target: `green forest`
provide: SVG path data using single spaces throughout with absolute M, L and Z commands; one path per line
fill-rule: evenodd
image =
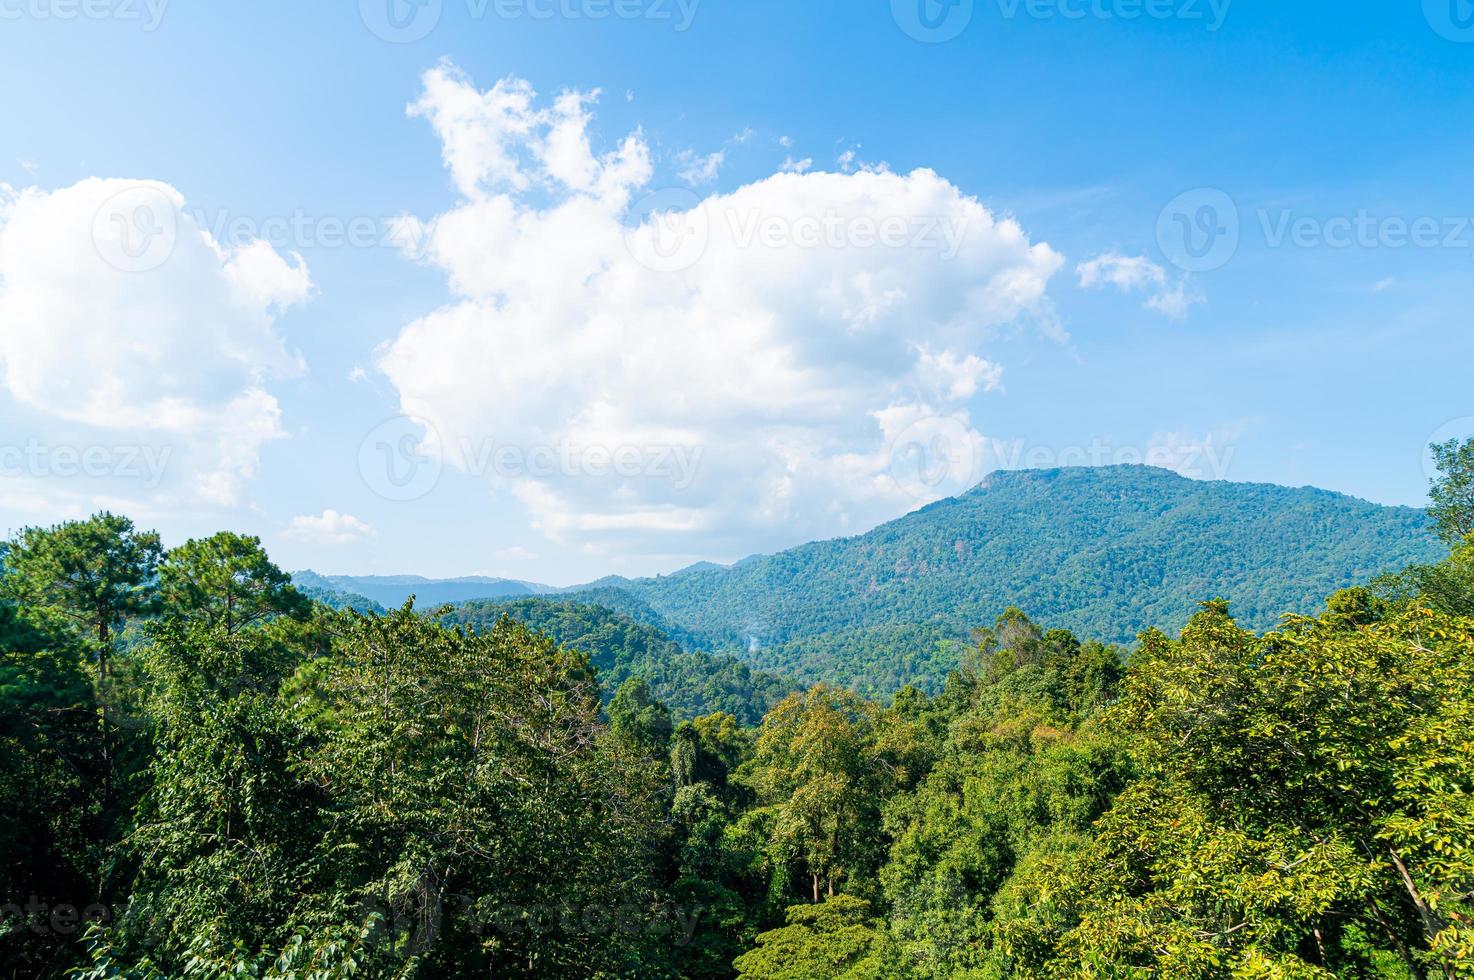
M 1271 629 L 1286 612 L 1314 609 L 1327 595 L 1407 564 L 1437 560 L 1438 548 L 1417 508 L 1381 506 L 1316 488 L 1194 480 L 1155 466 L 1124 465 L 992 473 L 981 485 L 853 537 L 819 541 L 729 566 L 699 567 L 659 578 L 606 580 L 596 592 L 575 591 L 566 597 L 608 606 L 615 590 L 629 594 L 620 611 L 661 628 L 686 645 L 736 653 L 753 666 L 806 682 L 831 682 L 882 698 L 909 683 L 934 694 L 957 665 L 973 629 L 1016 605 L 1049 625 L 1126 646 L 1148 627 L 1179 632 L 1211 587 L 1223 589 L 1245 627 Z
M 633 978 L 1451 978 L 1474 977 L 1474 441 L 1437 445 L 1433 505 L 1387 553 L 1437 555 L 1321 594 L 1315 606 L 1258 630 L 1261 595 L 1246 582 L 1250 618 L 1236 622 L 1238 595 L 1201 595 L 1197 612 L 1172 635 L 1145 621 L 1136 640 L 1063 628 L 1025 595 L 975 629 L 939 685 L 859 688 L 808 660 L 799 687 L 730 658 L 687 651 L 680 638 L 580 596 L 385 610 L 332 593 L 299 591 L 254 538 L 226 532 L 165 549 L 158 535 L 114 514 L 19 531 L 5 546 L 0 584 L 0 971 L 8 978 L 628 977 Z M 1215 548 L 1221 531 L 1179 520 L 1156 528 L 1180 555 Z M 847 644 L 864 657 L 867 629 L 925 630 L 900 608 L 886 621 L 855 622 Z M 1133 608 L 1158 609 L 1150 593 L 1113 599 Z M 1008 598 L 979 592 L 957 615 Z M 811 619 L 835 618 L 816 588 Z

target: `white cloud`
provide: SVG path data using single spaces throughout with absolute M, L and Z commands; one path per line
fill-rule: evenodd
M 619 539 L 628 551 L 661 552 L 680 534 L 690 550 L 722 553 L 865 526 L 925 502 L 891 474 L 890 444 L 928 418 L 944 419 L 958 444 L 976 441 L 965 400 L 998 384 L 1000 369 L 977 352 L 992 334 L 1030 321 L 1052 335 L 1059 331 L 1045 290 L 1062 257 L 932 171 L 778 174 L 702 200 L 688 191 L 630 204 L 651 178 L 648 149 L 637 131 L 615 153 L 596 158 L 578 131 L 564 134 L 585 165 L 554 168 L 544 147 L 561 119 L 577 130 L 588 116 L 540 109 L 528 83 L 509 78 L 480 93 L 454 67 L 443 65 L 427 74 L 425 93 L 411 110 L 433 120 L 464 201 L 429 221 L 406 219 L 406 240 L 424 242 L 423 258 L 446 272 L 455 300 L 410 324 L 379 352 L 377 365 L 397 389 L 403 412 L 428 423 L 426 443 L 463 471 L 496 474 L 552 538 L 578 537 L 584 546 Z M 510 93 L 522 125 L 502 121 Z M 926 484 L 925 495 L 938 496 L 961 486 Z M 587 105 L 590 97 L 564 94 L 558 101 Z
M 1203 301 L 1201 295 L 1190 287 L 1188 279 L 1184 277 L 1174 284 L 1161 289 L 1147 299 L 1145 306 L 1175 320 L 1185 320 L 1191 306 Z
M 1143 256 L 1129 257 L 1114 253 L 1105 253 L 1077 266 L 1076 270 L 1081 288 L 1087 288 L 1110 284 L 1125 292 L 1152 286 L 1161 286 L 1165 284 L 1165 272 L 1160 266 Z
M 1223 480 L 1232 478 L 1232 466 L 1239 443 L 1249 430 L 1252 420 L 1244 419 L 1233 422 L 1201 436 L 1173 431 L 1155 433 L 1148 441 L 1144 460 L 1147 464 L 1174 470 L 1180 474 L 1194 479 Z
M 482 201 L 501 191 L 524 192 L 536 186 L 557 193 L 582 193 L 622 208 L 627 190 L 648 180 L 650 173 L 649 150 L 638 133 L 625 138 L 619 149 L 595 160 L 586 131 L 589 118 L 587 106 L 597 101 L 600 92 L 562 92 L 549 110 L 534 108 L 535 93 L 525 79 L 505 78 L 486 91 L 477 91 L 462 72 L 447 61 L 423 75 L 424 91 L 420 99 L 408 107 L 410 116 L 428 118 L 442 143 L 442 157 L 459 191 L 470 201 Z
M 1002 367 L 973 354 L 960 355 L 951 351 L 944 351 L 936 355 L 923 348 L 919 353 L 918 376 L 931 385 L 935 395 L 946 401 L 956 401 L 970 398 L 980 391 L 992 391 L 1001 384 Z
M 678 173 L 681 179 L 694 187 L 714 183 L 725 161 L 725 151 L 717 151 L 700 157 L 691 151 L 684 151 L 677 155 L 677 161 L 683 165 L 683 169 Z
M 1107 252 L 1079 264 L 1076 268 L 1080 288 L 1096 288 L 1113 286 L 1123 293 L 1142 291 L 1150 293 L 1144 305 L 1173 319 L 1180 320 L 1185 318 L 1191 306 L 1203 301 L 1201 294 L 1197 292 L 1186 275 L 1171 281 L 1165 269 L 1144 256 L 1127 256 L 1114 252 Z
M 1372 289 L 1375 292 L 1384 292 L 1393 287 L 1397 283 L 1394 277 L 1388 277 L 1377 281 L 1373 284 Z
M 531 561 L 537 558 L 537 554 L 519 544 L 507 547 L 494 551 L 494 557 L 501 560 L 510 561 Z
M 310 297 L 313 285 L 300 255 L 286 259 L 259 240 L 231 250 L 221 245 L 184 210 L 184 198 L 172 187 L 162 182 L 91 178 L 51 192 L 35 188 L 0 195 L 0 377 L 13 399 L 47 417 L 109 431 L 166 436 L 177 445 L 176 463 L 186 482 L 177 491 L 191 499 L 223 505 L 237 504 L 242 482 L 254 474 L 262 444 L 281 435 L 280 407 L 266 387 L 269 380 L 300 373 L 301 360 L 287 351 L 276 325 L 283 310 Z
M 372 536 L 376 533 L 372 527 L 355 517 L 332 509 L 326 509 L 319 515 L 300 515 L 292 519 L 286 532 L 287 536 L 322 544 L 346 544 Z
M 812 168 L 813 162 L 811 158 L 805 158 L 801 160 L 794 160 L 791 156 L 785 158 L 784 162 L 780 165 L 781 172 L 798 173 L 802 173 L 806 172 Z

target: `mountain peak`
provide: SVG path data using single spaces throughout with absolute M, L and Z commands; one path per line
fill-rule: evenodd
M 1010 605 L 1042 622 L 1074 630 L 1082 638 L 1127 644 L 1144 627 L 1178 630 L 1203 600 L 1227 597 L 1242 624 L 1269 629 L 1287 612 L 1314 613 L 1331 592 L 1412 563 L 1435 560 L 1439 553 L 1422 510 L 1384 506 L 1316 488 L 1189 478 L 1164 467 L 1125 465 L 996 471 L 961 496 L 945 498 L 863 534 L 808 544 L 704 574 L 631 580 L 622 587 L 672 626 L 685 629 L 710 648 L 731 649 L 755 666 L 809 679 L 869 684 L 876 657 L 917 665 L 933 662 L 940 644 L 967 642 L 971 629 L 989 624 Z

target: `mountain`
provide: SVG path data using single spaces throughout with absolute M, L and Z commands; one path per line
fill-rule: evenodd
M 483 631 L 506 615 L 551 638 L 561 646 L 587 654 L 597 670 L 607 700 L 627 677 L 642 676 L 649 682 L 654 695 L 671 708 L 678 721 L 717 711 L 729 712 L 745 725 L 756 725 L 769 708 L 798 685 L 752 668 L 734 658 L 700 651 L 688 651 L 660 629 L 600 605 L 537 597 L 498 601 L 479 600 L 458 605 L 444 619 Z
M 1315 612 L 1330 592 L 1441 554 L 1421 509 L 1382 506 L 1330 491 L 1263 484 L 1195 481 L 1156 467 L 1118 466 L 995 473 L 972 491 L 942 500 L 859 536 L 812 543 L 729 566 L 691 568 L 672 576 L 607 582 L 599 599 L 576 589 L 565 597 L 607 603 L 621 591 L 633 617 L 646 607 L 663 627 L 695 646 L 734 652 L 751 665 L 808 681 L 823 680 L 878 691 L 913 681 L 932 688 L 956 661 L 973 628 L 990 623 L 1009 606 L 1017 606 L 1041 623 L 1107 642 L 1128 643 L 1146 626 L 1178 630 L 1202 600 L 1226 597 L 1243 625 L 1268 629 L 1286 612 Z
M 1206 598 L 1227 598 L 1240 622 L 1257 630 L 1271 627 L 1287 612 L 1315 612 L 1329 592 L 1442 554 L 1420 509 L 1382 506 L 1326 490 L 1191 479 L 1149 466 L 1000 471 L 966 494 L 942 500 L 858 536 L 812 543 L 728 565 L 700 562 L 668 575 L 633 580 L 615 575 L 567 589 L 487 576 L 437 580 L 414 576 L 325 576 L 309 571 L 294 574 L 299 586 L 337 595 L 337 604 L 399 606 L 413 593 L 419 607 L 482 601 L 465 619 L 493 617 L 506 602 L 541 595 L 593 606 L 660 634 L 644 639 L 643 654 L 605 658 L 620 679 L 664 657 L 700 652 L 733 656 L 754 669 L 804 682 L 825 681 L 880 695 L 910 683 L 935 690 L 970 643 L 970 632 L 1015 605 L 1045 626 L 1070 628 L 1083 638 L 1128 645 L 1148 625 L 1175 632 Z M 549 605 L 529 604 L 520 610 L 537 629 L 550 622 L 559 641 L 587 641 L 607 625 L 575 631 L 588 613 L 569 614 L 549 598 Z M 716 676 L 726 669 L 719 657 L 706 665 Z M 746 693 L 709 698 L 739 703 Z M 601 647 L 586 650 L 600 661 Z
M 530 595 L 560 591 L 553 587 L 509 579 L 475 576 L 446 579 L 431 579 L 414 575 L 371 576 L 323 575 L 309 570 L 292 573 L 294 584 L 303 589 L 319 589 L 329 592 L 362 597 L 389 608 L 402 606 L 409 596 L 415 595 L 417 608 L 488 598 Z

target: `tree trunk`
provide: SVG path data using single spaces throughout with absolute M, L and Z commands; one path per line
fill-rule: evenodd
M 1426 980 L 1426 975 L 1396 931 L 1383 915 L 1380 908 L 1374 899 L 1368 897 L 1368 904 L 1375 920 L 1381 927 L 1395 948 L 1411 976 L 1418 980 Z
M 106 618 L 98 620 L 98 637 L 99 645 L 98 649 L 99 677 L 107 677 L 109 672 L 108 657 L 111 645 L 110 629 Z
M 811 873 L 812 883 L 813 902 L 817 904 L 819 901 L 819 879 L 817 873 Z
M 102 800 L 104 808 L 111 807 L 113 795 L 113 771 L 114 765 L 108 711 L 109 692 L 106 688 L 106 680 L 109 675 L 108 657 L 111 647 L 111 635 L 108 620 L 105 613 L 98 621 L 98 659 L 99 679 L 97 688 L 99 713 L 99 748 L 102 765 Z
M 1424 931 L 1430 947 L 1432 946 L 1435 938 L 1445 925 L 1427 904 L 1419 892 L 1406 866 L 1396 851 L 1389 848 L 1389 853 L 1396 869 L 1421 919 Z M 1446 962 L 1439 964 L 1443 973 L 1449 980 L 1455 980 L 1455 974 Z

